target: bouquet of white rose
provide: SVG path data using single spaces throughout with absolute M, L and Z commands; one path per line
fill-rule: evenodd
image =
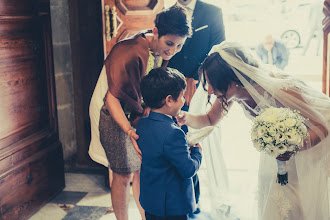
M 251 136 L 253 142 L 256 149 L 260 152 L 265 152 L 270 155 L 276 158 L 280 155 L 286 152 L 291 152 L 295 153 L 297 150 L 303 146 L 303 140 L 308 136 L 307 129 L 304 123 L 307 120 L 301 116 L 298 111 L 287 108 L 279 108 L 271 107 L 266 109 L 258 116 L 254 119 L 254 123 L 252 127 Z M 286 162 L 284 161 L 277 160 L 278 168 L 277 182 L 285 186 L 288 182 L 288 174 L 286 168 Z

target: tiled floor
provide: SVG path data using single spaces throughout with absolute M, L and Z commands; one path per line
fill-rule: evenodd
M 92 220 L 117 220 L 110 208 L 111 205 L 110 190 L 104 186 L 104 176 L 99 175 L 72 173 L 65 173 L 66 188 L 57 196 L 43 207 L 28 220 L 42 220 L 46 219 L 53 220 L 79 220 L 87 219 Z M 138 210 L 131 206 L 129 211 L 133 214 L 138 214 Z
M 105 220 L 116 220 L 115 216 L 111 208 L 110 209 L 111 203 L 110 192 L 104 185 L 104 181 L 103 176 L 99 175 L 70 173 L 65 173 L 66 185 L 67 185 L 63 192 L 62 192 L 33 215 L 29 220 Z M 194 218 L 197 220 L 212 220 L 207 212 L 211 212 L 206 192 L 207 192 L 206 183 L 202 181 L 201 184 L 202 188 L 201 189 L 202 194 L 200 203 L 202 204 L 202 209 L 204 212 Z M 134 201 L 132 194 L 131 193 L 129 208 L 129 220 L 140 220 L 141 218 Z M 203 175 L 200 175 L 200 176 L 203 181 Z M 329 194 L 330 192 L 330 183 L 329 185 Z
M 36 213 L 29 220 L 82 220 L 116 220 L 115 216 L 111 208 L 110 209 L 111 203 L 110 190 L 104 186 L 104 176 L 99 175 L 72 173 L 65 173 L 66 186 L 65 189 L 57 196 L 43 207 Z M 130 220 L 137 220 L 141 219 L 140 215 L 136 207 L 134 199 L 131 192 L 129 207 L 129 216 Z M 210 220 L 210 216 L 206 213 L 201 213 L 199 217 L 195 220 Z

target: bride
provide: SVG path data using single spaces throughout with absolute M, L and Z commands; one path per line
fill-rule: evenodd
M 219 45 L 214 46 L 200 68 L 201 81 L 205 91 L 216 96 L 208 113 L 200 114 L 200 101 L 192 105 L 189 112 L 183 112 L 178 119 L 179 123 L 187 125 L 192 128 L 196 129 L 211 125 L 216 125 L 230 109 L 233 103 L 236 102 L 241 105 L 248 118 L 254 119 L 262 110 L 271 106 L 278 107 L 285 107 L 299 111 L 301 115 L 307 119 L 306 125 L 309 135 L 304 141 L 304 145 L 296 155 L 286 153 L 276 158 L 287 162 L 289 180 L 288 184 L 282 186 L 276 182 L 277 172 L 276 160 L 264 153 L 260 153 L 256 206 L 258 210 L 258 219 L 267 220 L 328 220 L 329 210 L 328 185 L 329 157 L 330 139 L 328 134 L 330 126 L 330 99 L 322 93 L 314 90 L 303 82 L 283 73 L 279 70 L 264 64 L 248 49 L 236 43 L 224 42 Z M 215 159 L 217 155 L 222 158 L 221 151 L 211 147 L 206 159 L 207 167 L 216 167 L 220 172 L 224 172 L 223 164 Z M 223 185 L 217 193 L 211 193 L 219 197 L 225 196 L 227 176 L 223 173 Z M 217 140 L 214 134 L 204 141 L 204 149 L 208 148 L 211 143 Z M 222 179 L 213 177 L 213 182 L 219 182 Z M 204 91 L 200 87 L 198 96 Z M 225 218 L 230 209 L 221 217 Z M 217 161 L 218 164 L 211 164 L 211 161 Z M 238 217 L 242 219 L 250 219 L 243 216 Z M 251 205 L 242 203 L 241 206 Z M 209 184 L 215 186 L 219 183 Z M 251 180 L 246 179 L 247 183 Z M 217 206 L 221 206 L 220 202 Z

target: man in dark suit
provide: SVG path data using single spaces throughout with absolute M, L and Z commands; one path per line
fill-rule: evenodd
M 185 99 L 186 101 L 183 110 L 188 111 L 191 99 L 196 90 L 196 86 L 198 83 L 198 69 L 200 65 L 206 57 L 213 45 L 218 44 L 225 40 L 225 30 L 223 21 L 222 10 L 214 5 L 208 4 L 199 0 L 178 0 L 176 3 L 186 8 L 192 17 L 193 37 L 187 39 L 181 51 L 174 56 L 169 62 L 168 66 L 179 70 L 186 78 L 187 86 L 185 94 Z M 198 177 L 196 174 L 193 179 L 194 180 L 196 203 L 198 203 L 200 194 L 200 190 Z M 186 126 L 182 126 L 182 128 L 186 133 L 188 129 Z M 197 208 L 196 214 L 200 211 Z

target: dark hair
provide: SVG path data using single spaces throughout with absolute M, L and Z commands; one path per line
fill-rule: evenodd
M 199 76 L 203 86 L 204 90 L 206 90 L 206 86 L 205 73 L 206 72 L 211 85 L 214 89 L 224 94 L 222 97 L 222 105 L 223 109 L 227 110 L 228 105 L 226 95 L 228 88 L 232 82 L 234 82 L 239 85 L 243 86 L 239 79 L 238 79 L 236 75 L 229 64 L 222 58 L 218 52 L 214 52 L 206 57 L 199 69 Z M 249 52 L 245 52 L 246 49 L 242 47 L 241 49 L 236 48 L 233 47 L 225 49 L 227 53 L 234 55 L 244 62 L 252 66 L 259 67 L 258 62 L 254 58 Z M 251 80 L 246 77 L 249 81 Z M 241 75 L 245 76 L 244 74 Z
M 141 82 L 140 87 L 144 103 L 149 107 L 153 109 L 158 109 L 162 107 L 165 103 L 165 98 L 170 94 L 176 102 L 182 90 L 186 89 L 186 83 L 184 75 L 175 69 L 169 68 L 160 68 L 156 68 L 150 71 L 148 75 L 144 76 Z
M 167 9 L 165 9 L 158 13 L 155 20 L 155 26 L 158 30 L 159 38 L 164 35 L 170 34 L 184 37 L 185 36 L 190 37 L 192 34 L 191 20 L 187 13 L 186 9 L 182 7 L 175 5 Z
M 222 106 L 224 110 L 228 110 L 228 105 L 226 95 L 229 86 L 233 81 L 239 83 L 240 83 L 235 74 L 231 68 L 222 58 L 219 54 L 220 53 L 215 52 L 206 57 L 202 64 L 199 68 L 199 77 L 205 91 L 207 91 L 206 86 L 205 71 L 206 73 L 211 85 L 213 88 L 224 94 L 221 98 L 222 98 Z

